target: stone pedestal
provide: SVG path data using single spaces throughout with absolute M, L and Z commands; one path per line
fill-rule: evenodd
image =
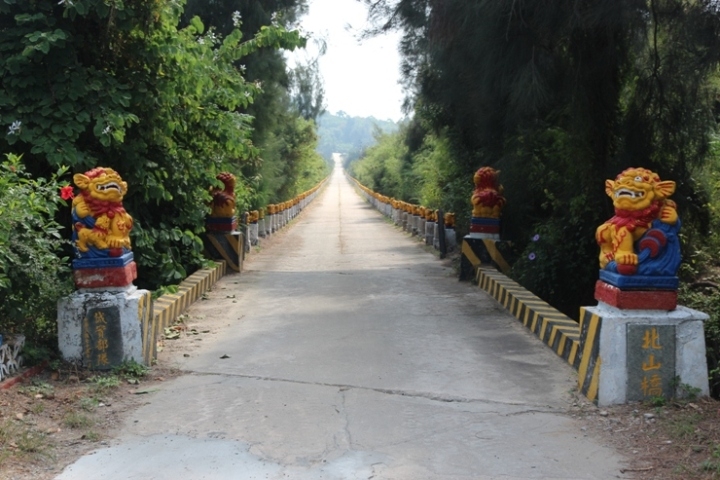
M 272 234 L 276 232 L 277 230 L 276 226 L 277 224 L 277 218 L 276 214 L 272 214 L 267 217 L 268 219 L 268 223 L 267 230 L 268 234 Z
M 64 360 L 81 363 L 85 367 L 92 369 L 109 369 L 119 365 L 126 361 L 132 361 L 148 365 L 150 360 L 143 357 L 144 343 L 155 341 L 150 335 L 148 326 L 152 315 L 151 292 L 131 286 L 123 291 L 111 291 L 98 292 L 78 291 L 58 301 L 58 334 L 60 351 Z
M 253 222 L 248 225 L 248 233 L 250 244 L 254 246 L 258 244 L 259 238 L 259 227 L 257 222 Z
M 399 209 L 395 208 L 393 208 L 392 213 L 392 218 L 396 226 L 401 224 L 402 213 Z
M 245 241 L 243 233 L 237 231 L 224 234 L 218 233 L 207 233 L 203 235 L 204 252 L 207 257 L 216 260 L 225 260 L 227 267 L 236 272 L 241 272 L 245 254 Z
M 581 392 L 600 406 L 626 403 L 630 401 L 645 401 L 657 397 L 671 398 L 681 397 L 690 389 L 702 396 L 708 395 L 709 391 L 703 323 L 709 318 L 706 314 L 681 306 L 672 311 L 656 310 L 623 310 L 600 302 L 597 307 L 581 307 L 580 342 L 581 361 L 578 373 L 578 386 Z
M 425 227 L 425 245 L 434 245 L 434 241 L 436 229 L 436 224 L 432 221 L 427 221 Z
M 450 252 L 454 251 L 457 247 L 458 242 L 457 241 L 457 235 L 455 229 L 452 227 L 446 227 L 445 229 L 446 245 L 447 251 Z
M 426 224 L 426 219 L 422 217 L 419 217 L 417 221 L 417 235 L 423 237 L 425 236 Z

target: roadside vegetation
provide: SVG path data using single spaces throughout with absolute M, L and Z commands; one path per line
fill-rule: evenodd
M 512 266 L 511 277 L 569 316 L 577 318 L 580 306 L 595 304 L 593 296 L 598 267 L 594 229 L 613 215 L 612 204 L 605 193 L 604 182 L 629 167 L 645 167 L 678 184 L 673 199 L 677 202 L 682 221 L 683 253 L 681 303 L 710 314 L 706 329 L 712 394 L 720 397 L 720 161 L 718 122 L 720 75 L 720 10 L 712 0 L 638 0 L 626 2 L 589 1 L 550 8 L 542 0 L 516 1 L 447 0 L 441 4 L 427 0 L 366 0 L 374 25 L 367 36 L 394 30 L 402 34 L 403 73 L 408 95 L 405 103 L 409 117 L 397 133 L 378 134 L 376 145 L 367 149 L 363 157 L 347 166 L 360 182 L 383 195 L 456 213 L 459 236 L 468 232 L 473 173 L 482 165 L 498 168 L 507 203 L 502 215 L 502 252 Z
M 55 362 L 42 374 L 2 392 L 0 401 L 0 478 L 32 479 L 41 480 L 55 478 L 64 467 L 84 452 L 100 447 L 120 425 L 124 415 L 140 403 L 146 394 L 151 393 L 157 384 L 176 374 L 172 371 L 156 368 L 151 371 L 145 367 L 133 362 L 124 363 L 111 371 L 102 373 L 79 370 L 76 366 Z
M 123 204 L 135 221 L 131 236 L 139 276 L 135 285 L 155 291 L 176 284 L 203 265 L 201 236 L 210 198 L 209 187 L 220 185 L 215 175 L 228 170 L 238 178 L 236 193 L 239 212 L 290 199 L 315 185 L 330 172 L 328 164 L 317 152 L 316 118 L 324 108 L 321 82 L 313 63 L 289 70 L 282 52 L 304 47 L 306 40 L 295 27 L 306 8 L 306 0 L 227 0 L 209 3 L 198 0 L 92 0 L 34 1 L 8 0 L 0 3 L 0 223 L 0 334 L 23 333 L 29 338 L 25 361 L 34 361 L 56 346 L 56 301 L 72 290 L 70 267 L 70 205 L 60 198 L 61 188 L 72 184 L 72 175 L 99 166 L 115 168 L 130 187 Z

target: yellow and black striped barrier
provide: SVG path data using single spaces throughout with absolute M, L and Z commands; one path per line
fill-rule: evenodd
M 486 291 L 558 355 L 576 369 L 580 366 L 581 353 L 580 348 L 580 327 L 577 322 L 563 314 L 504 275 L 494 269 L 479 267 L 477 277 L 479 287 Z
M 177 293 L 166 294 L 161 296 L 152 302 L 152 313 L 141 317 L 143 337 L 143 358 L 148 366 L 157 358 L 157 343 L 165 328 L 169 327 L 184 311 L 204 293 L 210 289 L 226 272 L 226 266 L 224 262 L 220 262 L 213 268 L 199 270 L 180 283 Z M 148 292 L 148 301 L 150 296 Z
M 497 240 L 485 238 L 471 238 L 465 237 L 462 242 L 461 251 L 459 279 L 463 281 L 473 280 L 477 278 L 478 269 L 484 264 L 492 265 L 507 275 L 511 268 L 497 247 Z
M 598 315 L 593 314 L 583 307 L 580 308 L 580 329 L 582 340 L 582 351 L 580 352 L 581 360 L 578 366 L 578 388 L 590 401 L 597 402 L 598 396 L 599 378 L 602 361 L 599 355 L 600 351 L 600 333 L 602 321 Z
M 241 272 L 245 255 L 245 235 L 241 232 L 229 232 L 225 233 L 215 232 L 208 232 L 203 236 L 204 252 L 207 257 L 216 260 L 224 261 L 229 269 L 236 272 Z

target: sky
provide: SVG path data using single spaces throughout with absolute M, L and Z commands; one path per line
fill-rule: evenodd
M 403 93 L 398 83 L 400 76 L 400 56 L 398 52 L 399 35 L 395 33 L 383 35 L 360 42 L 357 37 L 367 25 L 367 8 L 358 0 L 309 0 L 309 13 L 301 19 L 301 28 L 304 32 L 327 39 L 327 52 L 319 61 L 321 75 L 324 80 L 327 111 L 334 114 L 341 110 L 351 116 L 372 117 L 382 120 L 390 119 L 398 122 L 403 116 L 401 109 Z M 297 51 L 290 56 L 301 61 L 314 49 L 309 41 L 307 51 Z

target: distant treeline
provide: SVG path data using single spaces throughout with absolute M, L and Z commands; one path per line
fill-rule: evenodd
M 326 160 L 330 161 L 333 153 L 343 153 L 346 162 L 350 162 L 360 157 L 366 148 L 376 143 L 376 139 L 380 133 L 391 133 L 397 131 L 399 125 L 391 120 L 379 120 L 373 117 L 352 117 L 340 110 L 335 114 L 325 113 L 317 119 L 319 142 L 317 150 Z

